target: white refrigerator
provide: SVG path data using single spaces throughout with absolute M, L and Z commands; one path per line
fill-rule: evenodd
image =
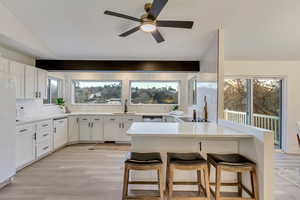
M 16 132 L 15 134 L 16 126 L 16 100 L 15 83 L 14 78 L 7 74 L 0 72 L 0 188 L 11 180 L 9 179 L 14 176 L 16 172 L 15 164 L 16 156 Z

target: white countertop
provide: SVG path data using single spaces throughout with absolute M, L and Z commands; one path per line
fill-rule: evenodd
M 140 136 L 163 137 L 239 137 L 237 138 L 246 137 L 253 137 L 252 135 L 247 133 L 222 126 L 215 123 L 192 123 L 188 122 L 176 123 L 157 122 L 153 123 L 149 122 L 134 122 L 130 128 L 127 132 L 128 135 L 133 136 Z
M 41 121 L 54 119 L 66 117 L 70 116 L 85 115 L 101 115 L 105 116 L 105 115 L 124 116 L 132 116 L 137 115 L 135 116 L 152 115 L 156 115 L 169 116 L 169 114 L 167 113 L 131 113 L 129 112 L 128 114 L 120 113 L 112 113 L 94 112 L 73 112 L 71 113 L 60 113 L 56 114 L 44 115 L 29 117 L 18 119 L 18 121 L 16 123 L 17 126 L 35 122 Z

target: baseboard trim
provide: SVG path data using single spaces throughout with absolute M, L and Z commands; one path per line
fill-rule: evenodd
M 10 178 L 1 183 L 0 184 L 0 191 L 2 189 L 8 185 L 12 183 L 13 179 L 13 177 L 10 177 Z

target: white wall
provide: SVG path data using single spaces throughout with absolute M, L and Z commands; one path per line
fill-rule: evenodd
M 91 73 L 92 72 L 71 73 L 67 72 L 69 73 L 65 73 L 66 79 L 66 99 L 69 104 L 69 109 L 74 112 L 79 111 L 88 111 L 111 112 L 123 112 L 123 106 L 117 105 L 99 105 L 95 106 L 85 105 L 70 105 L 71 101 L 71 87 L 70 89 L 72 79 L 79 80 L 122 80 L 122 95 L 123 99 L 129 99 L 129 80 L 165 80 L 180 81 L 180 110 L 186 111 L 188 99 L 187 98 L 187 81 L 188 73 L 160 73 L 158 72 L 154 73 L 130 72 L 109 73 L 103 72 L 99 73 L 95 72 Z M 145 106 L 137 105 L 128 105 L 129 112 L 156 113 L 165 113 L 171 111 L 171 105 L 143 105 Z
M 296 122 L 300 120 L 300 87 L 299 83 L 300 67 L 300 61 L 236 61 L 225 61 L 225 76 L 231 75 L 232 76 L 238 75 L 245 76 L 280 76 L 286 79 L 286 104 L 282 106 L 286 108 L 286 119 L 282 119 L 286 122 L 285 140 L 286 152 L 291 153 L 300 153 L 300 149 L 298 146 L 296 135 L 297 134 L 296 127 Z

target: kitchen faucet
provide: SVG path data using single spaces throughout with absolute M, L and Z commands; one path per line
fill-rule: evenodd
M 128 100 L 126 99 L 125 98 L 124 107 L 124 113 L 127 113 L 128 112 L 128 108 L 127 104 Z

